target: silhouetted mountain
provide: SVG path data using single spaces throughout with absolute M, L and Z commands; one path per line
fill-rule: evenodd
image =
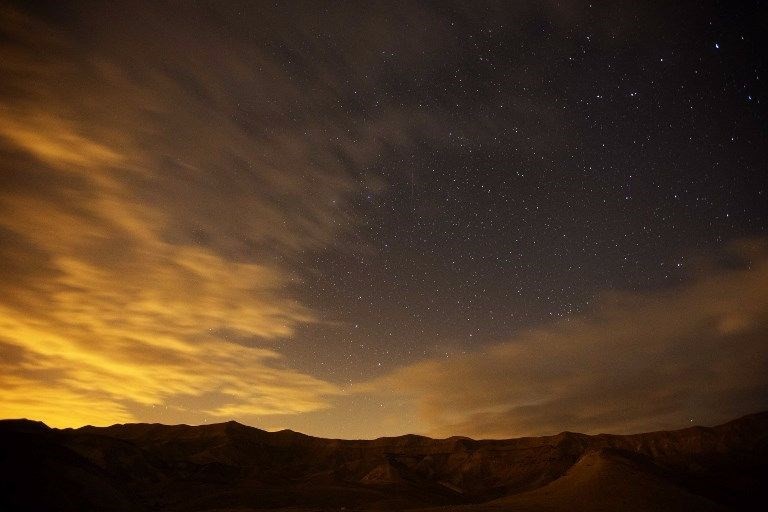
M 474 440 L 462 437 L 435 439 L 413 435 L 366 440 L 341 440 L 317 438 L 287 430 L 272 433 L 232 422 L 204 426 L 133 424 L 58 430 L 30 420 L 0 420 L 0 510 L 135 510 L 201 511 L 406 509 L 552 511 L 573 510 L 749 510 L 768 501 L 768 412 L 748 416 L 714 428 L 695 427 L 682 430 L 631 435 L 588 435 L 566 432 L 553 436 L 499 440 Z

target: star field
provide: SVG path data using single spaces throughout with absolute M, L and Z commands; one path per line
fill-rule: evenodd
M 730 239 L 763 233 L 766 226 L 763 105 L 750 94 L 760 90 L 766 61 L 759 56 L 760 37 L 748 10 L 720 15 L 716 7 L 704 8 L 680 21 L 681 12 L 617 12 L 625 23 L 674 20 L 676 28 L 643 26 L 643 33 L 619 34 L 624 25 L 611 26 L 601 7 L 585 7 L 578 25 L 561 28 L 541 12 L 522 23 L 496 16 L 501 8 L 468 20 L 462 9 L 441 11 L 449 41 L 441 53 L 426 52 L 416 67 L 400 72 L 395 84 L 374 83 L 369 90 L 353 90 L 353 104 L 363 112 L 394 101 L 414 112 L 409 143 L 382 150 L 366 170 L 389 185 L 377 194 L 364 190 L 358 200 L 367 220 L 361 236 L 376 254 L 322 255 L 312 262 L 322 277 L 308 296 L 357 327 L 349 330 L 335 352 L 332 333 L 320 351 L 335 359 L 340 354 L 354 366 L 363 359 L 374 371 L 435 350 L 477 348 L 527 326 L 585 311 L 596 294 L 604 290 L 651 290 L 674 286 L 689 277 L 694 258 Z M 728 40 L 729 53 L 712 41 Z M 392 55 L 383 50 L 385 66 Z M 368 368 L 349 370 L 364 375 Z M 339 365 L 325 363 L 336 373 Z

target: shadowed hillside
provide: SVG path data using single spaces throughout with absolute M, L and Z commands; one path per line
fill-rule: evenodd
M 713 428 L 695 427 L 682 430 L 622 436 L 566 433 L 545 437 L 479 441 L 460 437 L 433 439 L 412 435 L 372 440 L 337 440 L 317 438 L 286 430 L 272 433 L 233 422 L 204 426 L 132 424 L 59 430 L 28 420 L 0 421 L 0 510 L 165 510 L 174 511 L 300 509 L 304 510 L 407 509 L 558 511 L 572 509 L 574 502 L 589 510 L 740 510 L 756 500 L 765 501 L 768 472 L 768 413 L 759 413 Z

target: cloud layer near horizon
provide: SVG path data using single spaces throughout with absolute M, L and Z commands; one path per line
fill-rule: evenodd
M 505 437 L 552 434 L 562 431 L 627 433 L 678 428 L 688 423 L 711 425 L 768 407 L 768 247 L 764 239 L 743 241 L 731 247 L 725 267 L 707 264 L 691 282 L 658 293 L 604 293 L 592 311 L 519 333 L 511 339 L 482 351 L 426 360 L 400 369 L 387 376 L 357 387 L 358 392 L 379 394 L 381 399 L 400 404 L 400 410 L 413 409 L 425 433 L 436 436 L 465 435 L 476 437 Z

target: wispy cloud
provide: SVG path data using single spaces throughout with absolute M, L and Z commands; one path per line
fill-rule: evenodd
M 354 224 L 349 198 L 372 184 L 345 166 L 344 159 L 364 158 L 378 146 L 376 122 L 352 135 L 344 122 L 292 124 L 287 108 L 300 93 L 269 55 L 243 47 L 228 57 L 227 35 L 196 45 L 191 31 L 167 29 L 168 37 L 188 38 L 185 54 L 163 55 L 150 38 L 143 41 L 127 35 L 84 42 L 17 11 L 5 9 L 0 20 L 5 39 L 0 48 L 2 82 L 6 95 L 0 107 L 1 188 L 0 193 L 0 267 L 4 268 L 0 288 L 0 415 L 36 417 L 57 426 L 137 420 L 136 411 L 186 402 L 198 415 L 176 415 L 177 420 L 299 413 L 327 408 L 328 398 L 340 392 L 336 385 L 289 368 L 268 340 L 289 338 L 298 326 L 318 320 L 317 315 L 290 297 L 298 278 L 283 261 L 301 257 L 303 251 L 332 247 Z M 261 101 L 238 105 L 238 88 L 249 88 L 248 98 L 261 95 Z M 145 32 L 133 27 L 132 36 Z
M 524 332 L 487 350 L 416 363 L 358 388 L 360 393 L 373 393 L 385 399 L 405 399 L 418 414 L 425 431 L 435 435 L 460 434 L 483 437 L 503 437 L 555 433 L 565 430 L 585 432 L 627 432 L 678 427 L 687 423 L 705 424 L 723 421 L 767 407 L 768 379 L 764 370 L 768 364 L 768 251 L 764 240 L 750 240 L 733 247 L 728 268 L 710 265 L 689 283 L 661 293 L 605 293 L 592 312 Z

